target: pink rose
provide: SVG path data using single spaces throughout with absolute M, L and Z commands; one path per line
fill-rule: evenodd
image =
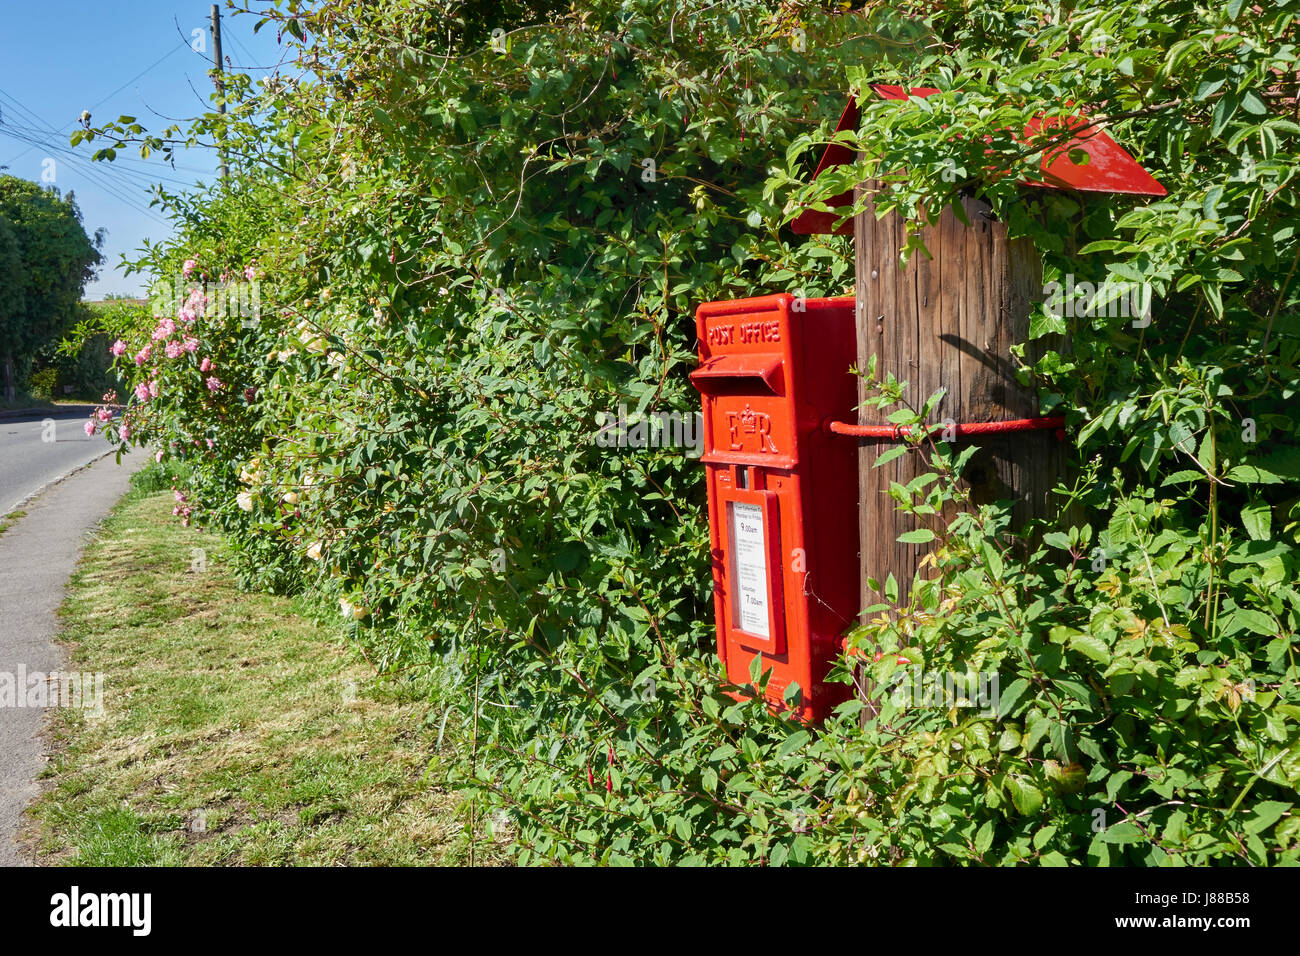
M 142 402 L 147 401 L 151 397 L 149 388 L 147 382 L 138 382 L 134 389 L 134 392 L 137 399 Z
M 211 371 L 213 366 L 209 357 L 204 357 L 200 364 L 200 371 L 205 373 Z
M 96 422 L 93 420 L 89 420 L 84 423 L 83 428 L 87 436 L 94 436 L 96 429 Z
M 119 426 L 119 437 L 121 441 L 125 441 L 129 438 L 131 431 L 129 425 L 124 421 Z
M 134 360 L 137 366 L 141 366 L 151 358 L 151 346 L 147 345 L 135 355 Z
M 184 278 L 188 279 L 190 277 L 197 267 L 197 262 L 193 259 L 188 259 L 184 262 L 182 270 Z
M 120 357 L 126 351 L 127 345 L 120 339 L 114 342 L 110 349 L 111 354 L 116 357 Z
M 216 392 L 222 388 L 223 386 L 219 379 L 214 376 L 208 378 L 206 381 L 207 388 L 212 392 Z
M 165 351 L 167 358 L 172 359 L 177 358 L 184 354 L 184 348 L 181 342 L 174 341 L 166 342 Z
M 148 384 L 148 388 L 150 396 L 155 398 L 159 396 L 160 392 L 160 385 L 156 379 L 151 379 Z

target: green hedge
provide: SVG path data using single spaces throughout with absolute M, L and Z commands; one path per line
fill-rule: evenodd
M 861 16 L 799 4 L 627 1 L 478 32 L 426 5 L 333 3 L 274 23 L 316 60 L 315 77 L 255 88 L 232 75 L 230 113 L 202 118 L 188 135 L 225 137 L 235 174 L 210 196 L 175 198 L 183 235 L 140 264 L 168 282 L 185 269 L 213 295 L 223 273 L 261 277 L 262 311 L 254 322 L 195 303 L 198 319 L 104 326 L 126 346 L 118 367 L 142 392 L 127 412 L 131 441 L 154 443 L 192 468 L 184 507 L 232 536 L 249 586 L 316 590 L 393 673 L 432 668 L 441 675 L 439 701 L 471 742 L 438 769 L 465 792 L 475 828 L 511 827 L 520 862 L 1179 863 L 1297 859 L 1294 643 L 1297 610 L 1292 395 L 1296 348 L 1291 219 L 1295 131 L 1245 95 L 1289 57 L 1278 21 L 1133 1 L 1076 10 L 1057 28 L 1037 4 L 907 4 Z M 1139 340 L 1116 321 L 1074 322 L 1075 353 L 1051 353 L 1033 370 L 1071 416 L 1083 477 L 1062 499 L 1086 510 L 1086 525 L 1039 528 L 1045 545 L 1025 560 L 1012 549 L 1005 510 L 989 506 L 956 519 L 936 546 L 936 566 L 901 613 L 876 614 L 855 640 L 890 652 L 868 669 L 890 681 L 901 654 L 928 673 L 999 671 L 1003 719 L 969 708 L 906 707 L 892 699 L 866 724 L 856 703 L 815 733 L 717 684 L 701 466 L 683 449 L 605 448 L 593 439 L 606 414 L 693 412 L 694 309 L 698 302 L 787 289 L 834 295 L 851 289 L 851 248 L 844 238 L 798 238 L 782 225 L 855 76 L 954 87 L 930 107 L 870 107 L 860 145 L 879 170 L 907 170 L 892 194 L 913 220 L 934 214 L 990 148 L 1032 168 L 1000 130 L 1066 98 L 1130 115 L 1116 131 L 1172 189 L 1164 204 L 1102 197 L 1081 211 L 1065 195 L 1020 202 L 1010 176 L 988 192 L 1013 229 L 1037 239 L 1053 271 L 1150 279 L 1162 310 Z M 899 507 L 937 509 L 959 496 L 959 461 L 940 445 L 931 478 L 898 492 Z M 90 134 L 108 154 L 131 141 L 166 152 L 170 139 L 122 122 Z M 1221 153 L 1239 132 L 1238 150 L 1262 149 L 1252 181 L 1229 187 Z M 1272 458 L 1240 443 L 1233 396 L 1248 396 Z M 1189 104 L 1221 71 L 1232 74 L 1236 108 L 1221 107 L 1225 80 L 1196 109 L 1143 109 L 1180 97 Z M 1089 23 L 1112 28 L 1113 55 L 1080 54 Z M 1065 331 L 1043 310 L 1034 332 Z

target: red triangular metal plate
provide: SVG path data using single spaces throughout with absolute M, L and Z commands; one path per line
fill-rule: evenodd
M 811 209 L 804 212 L 790 223 L 795 234 L 830 234 L 853 235 L 853 222 L 849 220 L 836 228 L 834 223 L 841 217 L 834 213 Z M 814 179 L 830 167 L 852 163 L 854 156 L 850 149 L 840 143 L 832 143 L 825 149 L 814 175 Z M 838 133 L 845 130 L 856 130 L 860 119 L 860 111 L 856 99 L 850 96 L 834 132 Z M 853 191 L 847 191 L 827 200 L 827 204 L 835 208 L 852 205 Z
M 1088 192 L 1100 192 L 1163 197 L 1168 191 L 1121 146 L 1105 132 L 1093 129 L 1081 118 L 1071 117 L 1063 121 L 1072 129 L 1079 129 L 1069 141 L 1045 151 L 1041 168 L 1045 181 L 1026 184 L 1052 188 L 1065 188 Z M 1058 119 L 1036 118 L 1026 125 L 1026 135 L 1031 136 L 1062 121 Z M 1070 156 L 1078 157 L 1079 150 L 1087 156 L 1087 162 L 1076 164 Z
M 1063 120 L 1056 118 L 1037 118 L 1026 124 L 1026 137 L 1063 122 L 1079 131 L 1068 141 L 1044 151 L 1042 162 L 1043 182 L 1020 181 L 1025 185 L 1083 191 L 1163 197 L 1167 190 L 1106 132 L 1093 129 L 1079 116 Z M 808 210 L 791 222 L 795 234 L 853 234 L 851 221 L 832 229 L 839 216 L 835 213 Z M 910 96 L 923 97 L 939 92 L 937 88 L 921 87 L 905 88 L 899 85 L 872 84 L 870 89 L 883 99 L 904 100 Z M 852 151 L 837 142 L 826 148 L 813 178 L 829 167 L 853 162 Z M 856 129 L 861 114 L 856 100 L 851 97 L 835 130 Z M 833 209 L 852 205 L 852 192 L 845 192 L 826 201 Z M 1081 152 L 1087 156 L 1086 162 L 1075 163 Z

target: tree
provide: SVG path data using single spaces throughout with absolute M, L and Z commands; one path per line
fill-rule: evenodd
M 25 306 L 24 277 L 20 248 L 12 224 L 5 216 L 0 215 L 0 330 L 7 330 L 12 326 L 16 325 Z
M 0 362 L 4 366 L 6 398 L 13 399 L 15 379 L 23 377 L 37 351 L 63 334 L 74 323 L 85 282 L 93 278 L 101 259 L 102 229 L 92 238 L 86 234 L 75 198 L 18 178 L 0 176 Z

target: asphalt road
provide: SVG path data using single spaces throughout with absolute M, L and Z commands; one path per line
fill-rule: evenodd
M 82 428 L 94 406 L 77 406 L 19 418 L 0 417 L 0 518 L 13 511 L 19 503 L 51 482 L 110 451 L 112 446 L 100 435 L 88 437 Z
M 94 676 L 48 679 L 51 674 L 69 674 L 63 651 L 51 642 L 58 629 L 56 612 L 64 598 L 66 583 L 84 547 L 107 512 L 128 487 L 130 474 L 148 459 L 137 450 L 118 465 L 108 456 L 44 490 L 24 507 L 25 514 L 0 535 L 0 867 L 26 864 L 15 840 L 24 807 L 40 793 L 36 778 L 47 760 L 41 733 L 46 703 L 75 703 L 73 697 L 61 702 L 57 695 L 59 686 L 76 687 L 84 703 L 94 703 Z M 61 468 L 74 468 L 107 449 L 104 441 L 68 440 L 66 451 L 53 452 L 30 435 L 40 423 L 16 426 L 1 422 L 0 467 L 4 469 L 6 496 L 13 497 L 20 487 L 28 487 L 54 475 L 53 455 L 63 454 Z M 79 418 L 57 423 L 59 437 L 81 427 Z M 14 462 L 13 458 L 37 459 L 37 463 Z

